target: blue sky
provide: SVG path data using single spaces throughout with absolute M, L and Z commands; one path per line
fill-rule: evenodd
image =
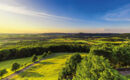
M 1 20 L 0 26 L 2 30 L 0 32 L 5 33 L 9 32 L 12 33 L 14 32 L 19 33 L 35 33 L 54 32 L 89 32 L 100 33 L 105 32 L 103 33 L 115 32 L 119 33 L 118 32 L 122 33 L 126 32 L 130 32 L 130 0 L 1 0 L 0 5 L 0 17 L 3 17 Z M 2 19 L 4 18 L 5 20 Z M 8 31 L 7 29 L 8 27 Z

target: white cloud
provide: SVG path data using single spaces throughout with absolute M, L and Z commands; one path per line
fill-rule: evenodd
M 16 1 L 19 1 L 17 0 L 1 0 L 0 5 L 0 10 L 9 12 L 23 15 L 33 16 L 45 18 L 56 19 L 72 20 L 74 19 L 68 17 L 58 16 L 50 14 L 49 14 L 42 12 L 31 10 L 23 5 L 22 5 Z
M 112 21 L 130 21 L 130 4 L 126 5 L 120 8 L 113 11 L 107 13 L 104 17 L 105 20 Z

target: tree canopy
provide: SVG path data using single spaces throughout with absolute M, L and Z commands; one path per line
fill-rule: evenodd
M 120 75 L 116 70 L 112 69 L 112 67 L 110 65 L 108 60 L 104 59 L 104 57 L 100 56 L 92 55 L 94 54 L 89 54 L 89 55 L 85 57 L 77 67 L 76 74 L 74 78 L 72 79 L 75 80 L 127 80 L 125 77 Z

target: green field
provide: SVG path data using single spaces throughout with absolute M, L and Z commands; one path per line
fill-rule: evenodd
M 29 57 L 28 58 L 24 58 L 11 60 L 4 61 L 0 62 L 0 66 L 2 66 L 0 68 L 3 69 L 11 69 L 12 64 L 14 63 L 18 63 L 23 65 L 29 63 L 31 63 L 31 59 L 33 58 Z
M 69 59 L 69 57 L 74 53 L 56 53 L 54 54 L 53 54 L 44 60 L 34 66 L 30 68 L 24 72 L 21 73 L 13 78 L 12 80 L 58 80 L 58 75 L 60 71 L 64 65 L 67 59 Z M 85 55 L 87 54 L 83 54 L 81 55 Z
M 21 69 L 30 64 L 32 64 L 32 57 L 28 57 L 26 58 L 22 58 L 18 59 L 8 60 L 0 62 L 0 69 L 7 69 L 8 73 L 2 77 L 5 77 L 13 73 L 15 72 L 11 71 L 11 68 L 13 63 L 19 63 L 21 66 L 20 70 Z M 39 55 L 38 57 L 40 57 Z
M 130 75 L 125 76 L 130 80 Z

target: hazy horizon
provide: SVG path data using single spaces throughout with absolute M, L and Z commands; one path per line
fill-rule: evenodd
M 17 34 L 18 33 L 22 34 L 29 33 L 77 33 L 81 33 L 79 32 L 86 33 L 130 33 L 130 0 L 90 0 L 42 0 L 0 0 L 0 33 L 13 33 Z

